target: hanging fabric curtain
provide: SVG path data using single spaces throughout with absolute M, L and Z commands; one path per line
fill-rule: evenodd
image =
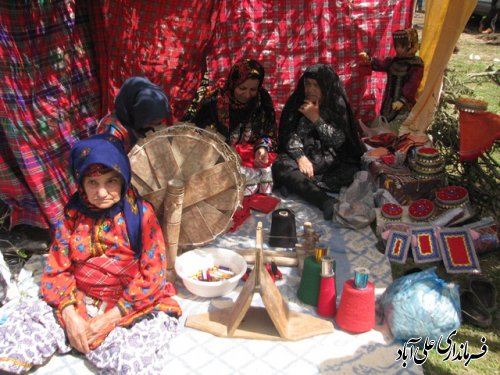
M 65 203 L 76 187 L 68 173 L 67 165 L 69 150 L 75 142 L 90 135 L 97 121 L 100 110 L 100 94 L 95 74 L 97 70 L 92 57 L 91 42 L 88 27 L 88 16 L 85 5 L 77 6 L 74 0 L 57 0 L 59 1 L 0 2 L 0 199 L 11 208 L 10 226 L 25 224 L 43 228 L 55 225 L 60 217 Z

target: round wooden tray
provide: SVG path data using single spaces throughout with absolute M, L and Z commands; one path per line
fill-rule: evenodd
M 162 222 L 164 199 L 168 180 L 175 179 L 183 181 L 185 187 L 178 244 L 180 249 L 189 249 L 207 244 L 228 230 L 232 224 L 232 215 L 242 204 L 244 189 L 244 180 L 239 171 L 239 156 L 215 133 L 187 124 L 175 124 L 175 125 L 150 134 L 131 150 L 129 154 L 132 168 L 132 182 L 144 199 L 148 200 L 154 206 L 158 219 Z

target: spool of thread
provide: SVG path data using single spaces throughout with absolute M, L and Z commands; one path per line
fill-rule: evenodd
M 297 240 L 295 217 L 294 213 L 289 209 L 282 208 L 277 210 L 273 211 L 272 215 L 271 228 L 269 239 L 269 245 L 273 247 L 277 247 L 290 248 L 295 247 Z
M 368 281 L 369 274 L 369 270 L 365 268 L 361 267 L 358 267 L 354 269 L 354 283 L 356 288 L 358 289 L 362 289 L 366 288 Z
M 304 268 L 303 268 L 301 280 L 297 293 L 298 298 L 303 302 L 310 305 L 317 306 L 318 302 L 319 292 L 321 280 L 321 263 L 317 263 L 314 256 L 307 256 L 304 261 Z
M 336 313 L 336 301 L 335 268 L 335 264 L 333 257 L 327 256 L 321 257 L 321 280 L 319 292 L 318 301 L 317 311 L 319 315 L 327 317 L 334 317 Z
M 356 333 L 366 332 L 372 329 L 375 324 L 375 291 L 374 284 L 368 281 L 365 288 L 361 289 L 356 288 L 353 278 L 345 282 L 336 317 L 336 321 L 339 327 L 347 332 Z
M 321 263 L 321 259 L 325 256 L 326 256 L 328 252 L 328 248 L 327 246 L 322 244 L 318 244 L 315 248 L 315 258 L 318 263 Z

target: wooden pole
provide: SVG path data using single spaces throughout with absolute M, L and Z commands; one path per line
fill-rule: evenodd
M 162 226 L 162 230 L 165 240 L 167 254 L 167 280 L 173 282 L 176 277 L 174 266 L 175 266 L 175 261 L 177 256 L 182 212 L 184 197 L 185 186 L 183 181 L 178 179 L 172 179 L 167 182 L 167 188 L 165 196 L 163 221 Z
M 303 225 L 303 242 L 297 245 L 296 247 L 298 266 L 299 273 L 302 273 L 303 266 L 305 258 L 310 255 L 314 255 L 315 248 L 320 236 L 314 229 L 311 222 L 305 222 Z

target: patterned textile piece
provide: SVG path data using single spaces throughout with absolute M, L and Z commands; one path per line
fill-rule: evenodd
M 243 0 L 237 8 L 229 1 L 223 1 L 209 58 L 210 79 L 214 81 L 226 76 L 231 65 L 235 60 L 245 57 L 254 57 L 262 63 L 268 77 L 264 83 L 275 103 L 278 119 L 283 106 L 303 71 L 307 66 L 317 63 L 330 63 L 341 77 L 356 115 L 362 117 L 367 123 L 371 122 L 371 116 L 378 112 L 377 105 L 381 100 L 385 82 L 384 74 L 374 74 L 366 81 L 355 64 L 359 52 L 367 51 L 374 56 L 385 56 L 390 54 L 393 30 L 410 27 L 413 13 L 413 0 L 390 0 L 386 2 L 371 0 L 360 2 L 326 0 L 305 2 L 297 0 L 266 1 L 260 0 Z
M 410 245 L 410 236 L 408 232 L 390 231 L 389 237 L 387 241 L 385 253 L 389 260 L 395 262 L 405 264 L 409 251 Z
M 55 318 L 52 308 L 42 300 L 34 299 L 31 300 L 27 299 L 19 303 L 19 304 L 4 324 L 0 324 L 0 370 L 7 371 L 13 373 L 26 373 L 33 365 L 42 365 L 55 353 L 68 353 L 71 349 L 66 343 L 66 339 L 64 331 Z
M 475 273 L 481 271 L 479 262 L 477 257 L 469 230 L 462 228 L 450 228 L 446 229 L 441 229 L 439 235 L 440 247 L 445 268 L 448 273 Z
M 0 85 L 0 199 L 12 207 L 11 225 L 24 224 L 46 227 L 55 224 L 62 214 L 63 207 L 75 187 L 67 174 L 67 162 L 70 148 L 80 138 L 88 136 L 95 125 L 99 110 L 100 97 L 91 53 L 88 27 L 88 17 L 85 6 L 76 7 L 75 2 L 67 0 L 48 2 L 1 2 L 0 7 L 0 75 L 2 79 Z
M 108 301 L 117 301 L 121 296 L 123 292 L 123 285 L 128 285 L 134 277 L 138 276 L 138 266 L 137 262 L 131 261 L 122 261 L 118 259 L 103 257 L 92 257 L 85 262 L 76 264 L 74 273 L 75 279 L 80 289 L 93 297 L 101 297 L 101 299 Z
M 425 263 L 437 261 L 441 260 L 441 255 L 435 233 L 432 227 L 426 228 L 412 228 L 412 242 L 413 258 L 415 263 Z
M 100 346 L 86 355 L 87 359 L 99 369 L 101 373 L 134 374 L 159 374 L 164 373 L 171 358 L 168 352 L 170 340 L 177 334 L 178 320 L 173 318 L 162 312 L 154 312 L 135 324 L 131 328 L 118 327 L 114 329 Z
M 101 86 L 103 112 L 113 111 L 115 95 L 126 79 L 132 76 L 145 76 L 152 82 L 163 88 L 171 102 L 174 120 L 181 118 L 191 101 L 206 69 L 205 58 L 209 49 L 219 10 L 219 0 L 187 0 L 171 1 L 153 0 L 149 1 L 121 0 L 90 1 L 90 22 L 92 30 L 97 62 L 100 68 L 99 75 Z

